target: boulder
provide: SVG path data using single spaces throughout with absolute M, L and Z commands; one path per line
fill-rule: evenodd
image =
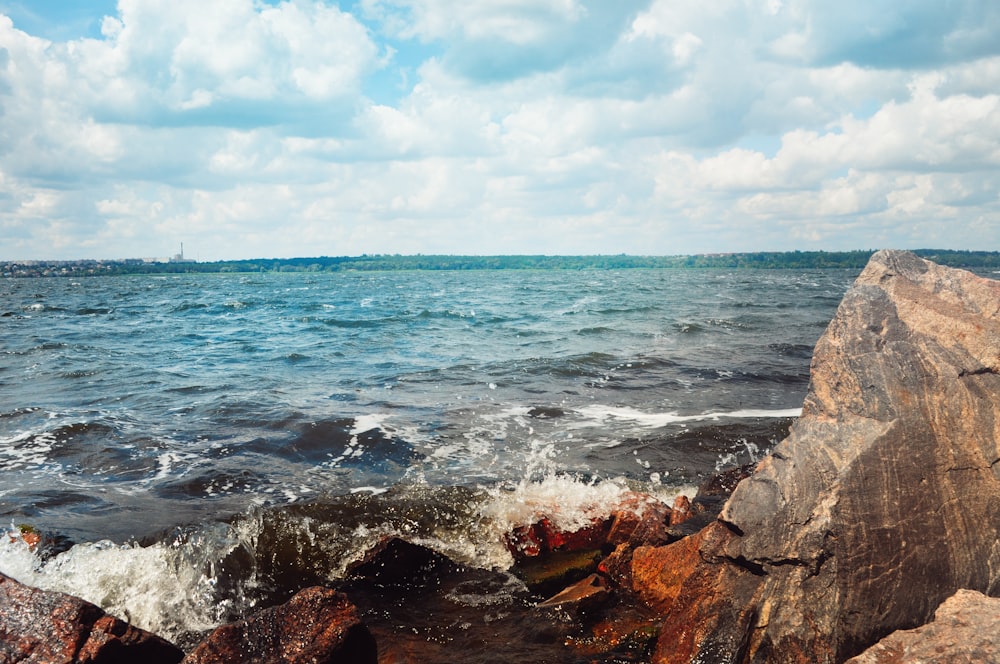
M 1000 664 L 1000 598 L 990 598 L 978 592 L 969 590 L 960 590 L 948 599 L 935 611 L 933 622 L 912 630 L 895 631 L 861 654 L 848 660 L 848 664 L 916 664 L 926 662 L 948 662 L 952 664 Z
M 263 610 L 242 621 L 221 626 L 215 630 L 183 660 L 183 664 L 237 664 L 247 662 L 262 664 L 376 664 L 377 650 L 374 639 L 345 595 L 324 587 L 310 587 L 299 592 L 284 604 Z
M 175 664 L 183 658 L 183 652 L 165 640 L 107 614 L 96 605 L 66 594 L 41 590 L 24 585 L 0 573 L 0 662 L 16 662 L 26 664 L 114 664 L 137 661 L 147 664 Z
M 847 294 L 815 350 L 802 414 L 787 436 L 735 490 L 707 534 L 634 556 L 633 571 L 637 587 L 648 572 L 650 557 L 671 556 L 672 547 L 685 547 L 684 563 L 695 566 L 661 589 L 644 588 L 646 599 L 666 617 L 654 662 L 842 662 L 894 631 L 924 625 L 941 602 L 962 587 L 992 594 L 1000 592 L 1000 393 L 1000 283 L 928 262 L 906 252 L 882 251 L 875 254 Z M 675 639 L 697 632 L 686 646 Z

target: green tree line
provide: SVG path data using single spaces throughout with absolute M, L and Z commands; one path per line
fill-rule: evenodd
M 135 260 L 107 261 L 35 261 L 28 263 L 0 262 L 0 273 L 7 277 L 26 276 L 73 276 L 138 274 L 377 271 L 404 270 L 508 270 L 678 268 L 779 269 L 825 269 L 829 268 L 862 269 L 874 250 L 830 251 L 755 252 L 674 256 L 594 255 L 588 256 L 510 255 L 485 256 L 437 255 L 364 255 L 360 256 L 253 259 L 232 261 L 155 263 Z M 913 252 L 943 265 L 970 268 L 1000 268 L 1000 252 L 922 249 Z

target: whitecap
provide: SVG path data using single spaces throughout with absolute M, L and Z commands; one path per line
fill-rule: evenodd
M 591 405 L 580 408 L 576 411 L 588 419 L 602 423 L 617 421 L 627 421 L 653 428 L 690 422 L 725 419 L 773 418 L 792 418 L 801 416 L 801 408 L 783 409 L 742 409 L 731 411 L 716 411 L 691 415 L 680 415 L 675 412 L 647 413 L 634 408 L 602 405 Z

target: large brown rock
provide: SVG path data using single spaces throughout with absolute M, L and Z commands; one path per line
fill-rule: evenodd
M 935 612 L 933 622 L 919 628 L 894 632 L 858 656 L 848 660 L 848 664 L 921 664 L 927 662 L 947 662 L 951 664 L 1000 664 L 1000 598 L 990 598 L 978 592 L 967 590 L 961 590 L 945 601 Z
M 876 253 L 841 303 L 837 313 L 815 349 L 807 398 L 789 436 L 738 486 L 718 517 L 726 535 L 701 538 L 696 566 L 678 588 L 649 600 L 663 609 L 667 619 L 655 658 L 656 662 L 841 662 L 891 632 L 924 624 L 944 599 L 963 587 L 994 594 L 1000 591 L 1000 330 L 1000 283 L 942 267 L 905 252 L 884 251 Z M 698 626 L 700 642 L 680 649 L 666 634 L 684 632 Z
M 175 664 L 184 656 L 182 651 L 161 638 L 137 628 L 107 614 L 97 606 L 69 595 L 32 588 L 0 573 L 0 662 L 17 662 L 21 664 L 123 664 L 127 662 L 142 662 L 146 664 Z
M 266 664 L 376 664 L 377 650 L 374 639 L 359 617 L 356 609 L 343 594 L 324 587 L 311 587 L 300 591 L 285 604 L 260 611 L 245 620 L 219 627 L 183 660 L 183 664 L 239 664 L 249 662 Z

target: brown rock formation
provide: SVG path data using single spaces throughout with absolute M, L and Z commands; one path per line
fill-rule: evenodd
M 356 609 L 343 594 L 321 587 L 312 587 L 300 591 L 285 604 L 258 612 L 245 620 L 219 627 L 183 660 L 183 664 L 237 664 L 246 662 L 300 664 L 376 664 L 377 651 L 374 639 L 359 617 Z
M 81 599 L 61 593 L 45 591 L 26 586 L 0 573 L 0 662 L 16 662 L 26 664 L 112 664 L 141 661 L 145 664 L 176 664 L 183 656 L 183 652 L 166 641 L 109 615 L 98 607 Z
M 1000 394 L 1000 283 L 942 267 L 905 252 L 877 252 L 844 298 L 833 321 L 816 346 L 803 412 L 788 436 L 733 493 L 710 532 L 698 537 L 696 558 L 687 539 L 663 548 L 658 555 L 694 560 L 693 568 L 656 591 L 646 586 L 647 600 L 667 617 L 655 662 L 838 662 L 856 654 L 890 632 L 923 624 L 944 599 L 962 587 L 993 593 L 1000 591 Z M 636 552 L 633 573 L 637 580 L 650 578 L 649 563 Z
M 989 598 L 982 594 L 971 590 L 961 590 L 941 604 L 935 612 L 933 622 L 919 628 L 894 632 L 858 656 L 848 660 L 848 664 L 915 664 L 927 662 L 947 662 L 951 664 L 1000 664 L 1000 598 Z

